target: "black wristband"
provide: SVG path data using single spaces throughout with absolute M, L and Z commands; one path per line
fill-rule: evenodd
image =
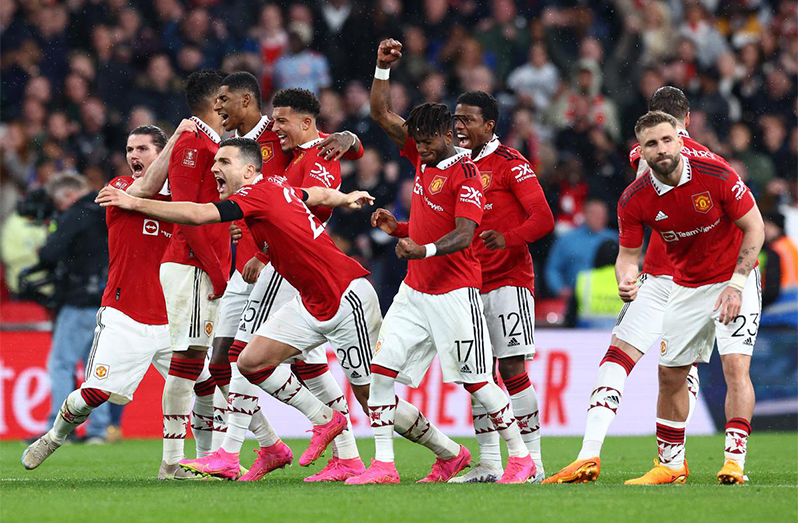
M 306 190 L 300 188 L 301 192 L 302 201 L 305 202 L 308 200 L 309 196 L 309 195 Z
M 225 201 L 213 202 L 213 203 L 217 208 L 219 212 L 221 222 L 229 222 L 244 218 L 244 213 L 235 201 L 229 200 L 223 200 Z

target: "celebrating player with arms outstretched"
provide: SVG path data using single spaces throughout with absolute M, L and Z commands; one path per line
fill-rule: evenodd
M 681 152 L 684 144 L 675 119 L 664 112 L 652 111 L 640 118 L 635 127 L 643 158 L 651 170 L 647 176 L 641 176 L 623 194 L 618 206 L 621 248 L 616 267 L 620 295 L 626 301 L 634 300 L 639 292 L 635 280 L 645 224 L 661 234 L 674 269 L 674 282 L 663 318 L 656 429 L 660 459 L 654 469 L 626 484 L 683 483 L 689 474 L 685 458 L 684 438 L 689 398 L 686 377 L 693 362 L 708 362 L 716 338 L 728 385 L 726 415 L 740 442 L 727 451 L 725 464 L 718 476 L 721 482 L 742 483 L 746 441 L 754 405 L 753 390 L 748 371 L 756 337 L 761 300 L 761 283 L 756 261 L 764 239 L 764 225 L 752 194 L 727 163 L 711 158 L 688 158 Z
M 388 78 L 390 64 L 402 55 L 395 39 L 380 43 L 371 95 L 371 115 L 417 169 L 409 223 L 398 223 L 390 212 L 381 208 L 372 215 L 372 224 L 401 239 L 396 247 L 397 255 L 408 260 L 408 274 L 386 316 L 372 365 L 372 384 L 368 403 L 372 427 L 375 433 L 376 459 L 363 475 L 347 480 L 348 484 L 399 483 L 399 476 L 394 464 L 393 431 L 397 409 L 394 384 L 397 379 L 412 386 L 418 386 L 437 352 L 445 381 L 462 383 L 485 406 L 494 425 L 508 445 L 510 456 L 508 467 L 499 482 L 506 483 L 524 482 L 535 474 L 535 465 L 522 440 L 507 399 L 492 379 L 489 362 L 492 358 L 480 297 L 481 271 L 471 245 L 484 208 L 484 196 L 478 170 L 466 153 L 457 153 L 453 146 L 452 117 L 445 105 L 424 104 L 413 109 L 407 122 L 390 110 Z M 448 457 L 440 457 L 433 470 L 439 480 L 447 481 L 470 463 L 470 453 L 462 445 L 457 453 L 453 447 Z
M 28 469 L 36 468 L 61 445 L 69 434 L 88 418 L 92 410 L 109 400 L 117 404 L 129 403 L 151 362 L 162 375 L 166 375 L 171 357 L 166 311 L 158 275 L 161 257 L 167 246 L 172 228 L 171 224 L 153 219 L 139 213 L 109 207 L 106 213 L 109 241 L 109 271 L 108 280 L 97 317 L 98 324 L 86 371 L 86 379 L 80 389 L 72 392 L 62 406 L 50 431 L 27 448 L 22 457 L 22 463 Z M 170 154 L 181 132 L 196 130 L 193 122 L 185 119 L 168 142 L 159 127 L 141 126 L 132 130 L 127 140 L 126 157 L 131 174 L 114 178 L 109 185 L 140 196 L 168 199 L 168 195 L 157 193 L 163 186 Z M 152 182 L 161 179 L 160 185 Z

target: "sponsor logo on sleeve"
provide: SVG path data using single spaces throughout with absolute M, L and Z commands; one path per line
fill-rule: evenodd
M 147 235 L 153 236 L 157 236 L 159 232 L 160 228 L 160 224 L 157 220 L 149 219 L 145 219 L 143 223 L 143 227 L 142 234 Z
M 432 194 L 436 194 L 440 192 L 445 184 L 447 177 L 445 177 L 440 175 L 436 175 L 431 182 L 429 188 L 429 192 Z
M 704 191 L 704 192 L 692 195 L 692 199 L 694 206 L 695 210 L 700 213 L 705 214 L 711 210 L 713 206 L 713 203 L 710 195 L 708 191 Z
M 196 166 L 197 156 L 197 149 L 186 149 L 183 154 L 182 165 L 188 167 L 192 168 Z
M 310 172 L 311 177 L 315 178 L 321 181 L 327 188 L 331 188 L 335 178 L 324 166 L 317 162 L 315 162 L 315 166 Z
M 522 182 L 528 179 L 536 176 L 531 166 L 527 163 L 524 163 L 511 168 L 511 171 L 515 173 L 516 182 Z
M 482 208 L 482 192 L 475 188 L 468 186 L 463 186 L 460 195 L 460 201 L 466 203 L 470 203 Z
M 748 189 L 742 180 L 738 180 L 732 187 L 731 189 L 735 196 L 736 200 L 741 200 L 744 195 Z

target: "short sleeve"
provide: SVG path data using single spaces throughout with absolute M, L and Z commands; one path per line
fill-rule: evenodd
M 257 185 L 249 185 L 241 188 L 228 198 L 228 200 L 235 202 L 241 210 L 245 219 L 250 218 L 263 216 L 265 211 L 269 208 L 265 192 Z
M 751 210 L 755 206 L 755 201 L 751 192 L 739 176 L 730 166 L 727 170 L 728 176 L 722 185 L 720 199 L 724 211 L 733 221 L 741 218 Z
M 199 156 L 206 152 L 201 138 L 196 137 L 191 133 L 183 133 L 177 142 L 171 154 L 168 169 L 169 176 L 170 180 L 180 177 L 187 177 L 200 179 L 202 175 L 202 165 Z
M 478 226 L 481 222 L 485 204 L 485 197 L 483 192 L 482 183 L 478 168 L 471 161 L 464 161 L 459 164 L 460 168 L 455 167 L 456 173 L 451 186 L 453 191 L 456 191 L 455 210 L 454 214 L 455 218 L 460 217 L 466 218 L 474 221 Z
M 619 241 L 621 246 L 626 248 L 635 249 L 642 246 L 644 237 L 644 228 L 643 223 L 636 211 L 634 202 L 626 201 L 622 198 L 617 209 L 618 214 L 619 234 Z
M 408 136 L 406 139 L 404 147 L 400 150 L 400 154 L 405 157 L 418 169 L 420 162 L 420 156 L 419 156 L 415 141 Z

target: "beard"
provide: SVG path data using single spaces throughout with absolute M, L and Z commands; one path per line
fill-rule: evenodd
M 649 162 L 649 167 L 656 173 L 662 176 L 668 176 L 672 174 L 678 164 L 678 158 L 674 155 L 664 155 L 657 158 L 653 163 Z

